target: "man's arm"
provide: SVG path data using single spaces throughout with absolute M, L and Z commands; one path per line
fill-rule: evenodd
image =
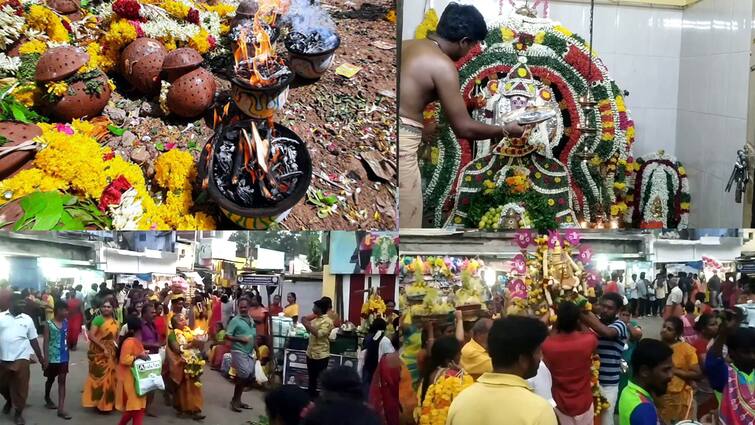
M 502 127 L 488 125 L 474 120 L 470 117 L 460 91 L 460 84 L 458 78 L 458 72 L 454 63 L 449 60 L 439 65 L 433 76 L 433 80 L 441 104 L 453 130 L 457 137 L 472 140 L 483 140 L 503 137 L 504 132 Z M 524 130 L 515 124 L 506 127 L 512 136 L 520 136 Z
M 582 322 L 584 323 L 601 337 L 610 338 L 618 338 L 619 334 L 618 330 L 612 327 L 607 326 L 602 323 L 592 312 L 583 312 L 581 318 Z

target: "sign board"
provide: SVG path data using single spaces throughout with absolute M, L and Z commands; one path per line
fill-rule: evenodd
M 176 241 L 176 252 L 178 255 L 176 266 L 177 268 L 185 270 L 193 270 L 195 262 L 195 251 L 193 242 Z
M 256 247 L 257 257 L 255 261 L 255 266 L 257 269 L 272 270 L 284 270 L 285 266 L 285 252 L 262 248 L 258 246 Z
M 235 261 L 236 257 L 236 243 L 220 239 L 203 239 L 200 241 L 199 252 L 200 264 L 206 266 L 210 264 L 212 260 L 222 260 Z
M 283 385 L 295 385 L 303 389 L 308 389 L 308 379 L 306 351 L 286 349 L 284 353 L 283 380 Z M 355 357 L 348 357 L 340 355 L 335 355 L 331 354 L 329 359 L 328 368 L 343 366 L 352 367 L 356 372 L 358 365 L 358 359 Z
M 280 275 L 268 275 L 246 274 L 238 275 L 237 282 L 239 285 L 243 285 L 256 286 L 254 285 L 263 286 L 278 285 L 282 283 L 282 279 Z

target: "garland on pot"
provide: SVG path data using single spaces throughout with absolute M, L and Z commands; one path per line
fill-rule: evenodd
M 196 168 L 190 153 L 173 149 L 160 156 L 155 163 L 155 188 L 161 189 L 154 198 L 140 167 L 115 154 L 108 148 L 101 147 L 92 135 L 96 129 L 90 122 L 75 120 L 70 124 L 38 124 L 44 133 L 34 140 L 44 146 L 33 161 L 34 168 L 22 171 L 10 178 L 0 181 L 1 205 L 37 192 L 62 191 L 93 200 L 98 203 L 101 210 L 113 218 L 113 227 L 120 230 L 212 229 L 215 225 L 213 218 L 202 212 L 193 213 L 192 183 L 196 178 Z
M 492 23 L 487 39 L 458 63 L 463 97 L 471 106 L 476 87 L 486 78 L 509 71 L 517 62 L 519 56 L 525 56 L 534 76 L 552 89 L 561 105 L 564 129 L 554 153 L 567 168 L 573 192 L 574 207 L 585 220 L 591 220 L 597 204 L 601 204 L 618 218 L 622 216 L 619 205 L 626 202 L 626 191 L 617 189 L 616 184 L 626 186 L 627 170 L 616 167 L 604 178 L 597 178 L 582 156 L 585 152 L 593 154 L 598 160 L 598 165 L 607 168 L 628 160 L 631 144 L 634 138 L 634 125 L 628 115 L 620 89 L 609 79 L 606 68 L 599 59 L 593 59 L 591 86 L 593 95 L 599 106 L 586 118 L 577 101 L 578 97 L 586 92 L 589 57 L 589 51 L 584 40 L 567 29 L 547 19 L 533 19 L 514 14 L 508 21 Z M 423 166 L 425 186 L 424 195 L 425 204 L 434 217 L 436 225 L 441 225 L 449 208 L 449 195 L 459 175 L 459 166 L 471 160 L 470 145 L 465 141 L 457 140 L 448 124 L 441 120 L 437 152 L 432 157 L 435 167 Z M 580 134 L 576 125 L 584 120 L 599 130 L 595 135 Z
M 627 210 L 627 216 L 631 218 L 635 226 L 646 228 L 661 228 L 684 229 L 688 227 L 691 198 L 688 178 L 684 166 L 673 156 L 661 151 L 637 158 L 633 166 L 637 173 L 630 183 L 633 188 L 632 199 Z

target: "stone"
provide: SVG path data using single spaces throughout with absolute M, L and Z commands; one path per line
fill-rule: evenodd
M 164 114 L 159 104 L 155 102 L 143 102 L 140 107 L 140 116 L 160 117 L 164 115 Z
M 114 123 L 123 123 L 127 116 L 126 112 L 123 109 L 109 105 L 104 108 L 103 114 L 110 118 Z
M 150 155 L 146 148 L 142 146 L 139 146 L 132 151 L 130 156 L 133 161 L 138 164 L 144 163 L 150 159 Z
M 121 145 L 124 146 L 131 146 L 138 139 L 137 135 L 130 131 L 125 131 L 123 135 L 121 137 Z

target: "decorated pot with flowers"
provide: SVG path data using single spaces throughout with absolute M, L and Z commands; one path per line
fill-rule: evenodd
M 201 154 L 199 163 L 202 185 L 227 217 L 238 226 L 249 229 L 265 229 L 274 223 L 283 221 L 291 210 L 306 194 L 311 181 L 312 167 L 310 155 L 302 139 L 291 130 L 277 123 L 271 128 L 267 122 L 261 122 L 259 128 L 251 119 L 228 125 L 220 126 Z
M 168 90 L 166 101 L 167 108 L 174 114 L 184 118 L 194 118 L 201 115 L 213 104 L 215 95 L 216 85 L 213 74 L 203 68 L 197 68 L 180 77 L 173 82 Z
M 173 83 L 175 80 L 197 68 L 202 64 L 203 60 L 202 56 L 194 48 L 184 47 L 172 51 L 166 55 L 162 65 L 162 70 L 164 77 L 168 82 Z
M 123 51 L 120 56 L 120 71 L 124 78 L 139 92 L 145 94 L 156 94 L 159 90 L 161 85 L 160 76 L 165 58 L 168 53 L 165 47 L 159 40 L 143 37 L 135 40 L 128 45 Z
M 111 96 L 111 86 L 107 76 L 90 61 L 90 56 L 83 49 L 71 46 L 58 46 L 50 49 L 41 56 L 36 68 L 35 79 L 43 93 L 43 108 L 57 119 L 67 121 L 78 118 L 91 117 L 99 115 L 106 105 Z
M 5 179 L 17 171 L 26 164 L 33 159 L 36 151 L 31 141 L 36 137 L 42 135 L 41 129 L 35 125 L 9 121 L 0 122 L 0 139 L 3 143 L 0 147 L 0 179 Z M 28 148 L 24 147 L 26 144 Z
M 335 52 L 340 45 L 340 38 L 336 32 L 331 30 L 318 30 L 307 34 L 296 32 L 289 33 L 284 42 L 289 54 L 289 63 L 292 70 L 299 76 L 306 79 L 318 79 L 330 68 L 334 61 Z

